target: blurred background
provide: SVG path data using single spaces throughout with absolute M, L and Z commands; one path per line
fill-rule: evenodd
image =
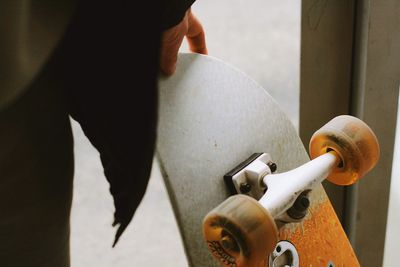
M 157 163 L 155 162 L 147 192 L 134 218 L 116 248 L 111 248 L 115 232 L 111 226 L 114 208 L 97 152 L 93 149 L 77 124 L 73 123 L 75 142 L 76 163 L 71 242 L 72 267 L 95 267 L 161 266 L 182 267 L 187 265 L 177 226 L 159 170 Z M 252 0 L 250 5 L 247 0 L 197 0 L 192 9 L 204 26 L 210 55 L 217 57 L 243 71 L 264 87 L 277 101 L 298 129 L 299 123 L 299 90 L 301 2 L 286 0 L 277 1 L 269 0 Z M 400 237 L 398 226 L 400 221 L 399 214 L 400 207 L 399 162 L 400 155 L 396 152 L 392 186 L 391 200 L 389 212 L 388 235 L 386 242 L 385 266 L 394 266 L 395 252 L 400 249 L 399 241 Z M 187 45 L 183 44 L 182 51 L 187 51 Z

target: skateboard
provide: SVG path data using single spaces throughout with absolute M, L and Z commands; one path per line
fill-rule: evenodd
M 181 235 L 189 265 L 197 267 L 230 266 L 359 266 L 356 256 L 321 184 L 321 180 L 327 179 L 339 185 L 346 185 L 354 183 L 373 167 L 379 157 L 379 146 L 375 136 L 366 124 L 352 116 L 342 116 L 335 118 L 315 133 L 310 143 L 310 159 L 292 124 L 270 95 L 257 83 L 240 71 L 215 58 L 196 54 L 179 54 L 176 72 L 173 76 L 159 78 L 159 119 L 157 149 L 157 156 Z

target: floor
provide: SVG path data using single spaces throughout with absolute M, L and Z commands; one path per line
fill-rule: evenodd
M 111 226 L 114 210 L 112 200 L 108 190 L 108 185 L 103 175 L 97 152 L 92 148 L 79 129 L 78 125 L 74 122 L 73 126 L 75 135 L 76 169 L 72 218 L 71 249 L 72 267 L 109 267 L 154 266 L 179 267 L 187 266 L 186 260 L 176 224 L 164 185 L 160 175 L 157 163 L 155 162 L 151 179 L 145 196 L 130 225 L 115 248 L 111 248 L 115 231 Z
M 131 224 L 115 249 L 111 248 L 115 229 L 111 228 L 113 209 L 112 200 L 108 192 L 108 185 L 103 176 L 97 152 L 91 147 L 75 122 L 73 126 L 75 136 L 76 170 L 72 222 L 71 250 L 73 267 L 110 267 L 147 266 L 182 267 L 187 265 L 178 231 L 163 183 L 156 164 L 145 196 Z M 245 0 L 199 0 L 193 7 L 193 11 L 203 23 L 206 30 L 209 54 L 224 60 L 242 70 L 262 85 L 282 106 L 296 126 L 298 119 L 299 50 L 300 38 L 300 2 L 287 0 L 277 2 L 270 0 L 253 0 L 251 5 Z M 188 48 L 184 44 L 182 52 Z

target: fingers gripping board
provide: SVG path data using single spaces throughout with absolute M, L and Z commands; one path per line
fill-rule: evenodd
M 294 168 L 310 160 L 292 124 L 269 94 L 254 81 L 241 72 L 215 58 L 194 54 L 180 54 L 176 72 L 172 77 L 160 78 L 158 139 L 157 154 L 183 241 L 185 250 L 190 266 L 200 267 L 209 266 L 220 266 L 211 255 L 203 238 L 202 222 L 205 215 L 230 196 L 222 177 L 225 173 L 256 152 L 267 152 L 278 167 L 278 171 L 283 172 Z M 280 231 L 279 237 L 283 240 L 288 240 L 296 247 L 301 266 L 326 266 L 332 261 L 337 267 L 347 262 L 347 266 L 357 266 L 357 261 L 330 203 L 321 186 L 312 192 L 310 213 L 302 223 L 285 225 Z M 265 262 L 259 266 L 268 265 L 268 255 L 265 255 Z

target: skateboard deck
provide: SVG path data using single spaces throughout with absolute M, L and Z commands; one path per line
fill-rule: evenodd
M 306 151 L 292 124 L 274 100 L 260 85 L 238 70 L 212 57 L 195 54 L 179 54 L 176 72 L 172 77 L 160 78 L 158 139 L 157 144 L 157 156 L 178 224 L 189 264 L 196 267 L 221 266 L 212 256 L 203 237 L 202 224 L 204 216 L 211 210 L 229 197 L 230 193 L 223 179 L 224 175 L 255 152 L 264 152 L 269 154 L 277 166 L 278 172 L 288 171 L 310 161 Z M 280 228 L 278 236 L 284 248 L 286 243 L 295 247 L 297 259 L 291 259 L 291 266 L 359 266 L 357 259 L 327 196 L 320 184 L 311 192 L 309 212 L 302 222 L 286 224 Z M 271 256 L 266 254 L 265 261 L 259 266 L 267 266 Z M 275 256 L 286 251 L 274 251 Z M 275 266 L 280 266 L 276 261 Z

